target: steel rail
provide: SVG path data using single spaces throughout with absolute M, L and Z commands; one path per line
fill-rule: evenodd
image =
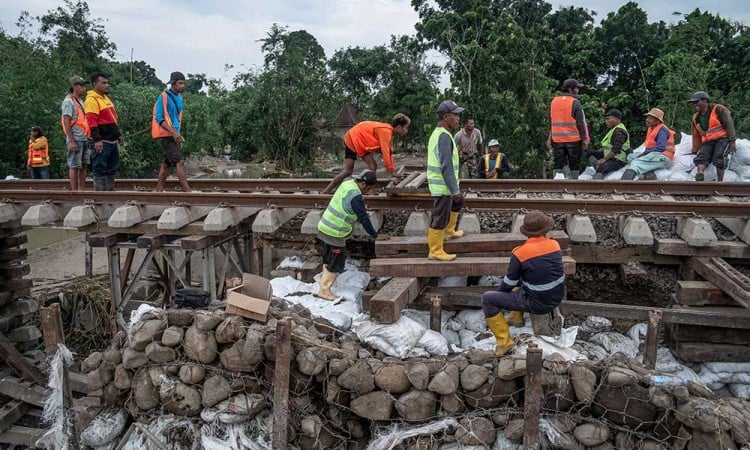
M 162 193 L 131 191 L 117 191 L 103 192 L 91 191 L 75 192 L 55 190 L 41 191 L 19 190 L 0 192 L 0 202 L 12 202 L 35 203 L 48 202 L 62 204 L 142 204 L 178 206 L 255 207 L 321 209 L 325 207 L 330 199 L 330 195 L 308 194 L 228 193 L 215 192 L 189 193 L 178 192 Z M 750 217 L 750 202 L 714 201 L 693 201 L 582 199 L 528 199 L 485 197 L 467 197 L 465 203 L 466 209 L 484 211 L 516 211 L 536 209 L 551 213 L 606 215 L 619 214 L 644 214 L 661 216 L 684 215 L 698 215 L 710 217 Z M 365 199 L 368 208 L 376 210 L 430 210 L 433 206 L 433 199 L 429 197 L 396 197 L 368 195 Z
M 491 180 L 470 180 L 461 180 L 461 188 L 471 192 L 488 193 L 547 192 L 609 194 L 719 195 L 740 196 L 750 196 L 750 183 L 696 182 L 692 181 L 678 182 L 649 181 L 557 180 L 535 179 Z M 269 191 L 292 192 L 321 191 L 331 181 L 327 179 L 306 179 L 300 178 L 280 179 L 202 179 L 190 179 L 191 187 L 197 190 L 208 191 Z M 1 180 L 0 191 L 11 190 L 68 190 L 68 180 Z M 156 179 L 118 179 L 115 188 L 122 190 L 150 191 L 155 189 Z M 168 192 L 178 192 L 179 184 L 178 180 L 167 180 L 165 187 Z M 399 189 L 399 192 L 406 193 L 428 192 L 424 188 L 416 189 Z M 390 192 L 395 192 L 394 188 L 386 188 L 387 181 L 381 181 L 376 186 Z M 87 189 L 93 189 L 93 185 L 88 180 Z

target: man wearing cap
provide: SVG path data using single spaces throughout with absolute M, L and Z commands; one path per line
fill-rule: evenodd
M 91 138 L 87 144 L 94 146 L 91 155 L 91 169 L 94 186 L 97 191 L 114 191 L 115 175 L 120 163 L 119 146 L 124 144 L 119 128 L 117 114 L 113 103 L 108 96 L 109 90 L 108 75 L 100 72 L 92 75 L 91 80 L 93 89 L 88 91 L 84 105 L 87 121 L 91 131 Z
M 628 158 L 630 164 L 629 168 L 622 175 L 622 180 L 633 180 L 636 176 L 645 174 L 668 167 L 674 158 L 675 147 L 674 136 L 674 131 L 669 129 L 663 122 L 664 112 L 658 108 L 652 108 L 649 112 L 645 114 L 646 118 L 647 132 L 646 139 L 644 143 L 645 151 L 636 158 L 632 153 Z
M 553 228 L 553 219 L 539 210 L 533 210 L 526 215 L 519 231 L 528 238 L 524 244 L 513 249 L 507 272 L 497 290 L 485 292 L 482 296 L 482 308 L 488 325 L 496 340 L 495 356 L 501 356 L 510 351 L 514 344 L 509 331 L 509 325 L 524 326 L 524 312 L 543 314 L 550 312 L 561 303 L 565 295 L 565 277 L 560 246 L 557 241 L 545 236 Z M 512 311 L 507 318 L 503 316 L 503 310 Z
M 723 181 L 726 161 L 727 156 L 736 152 L 735 129 L 730 110 L 721 104 L 713 104 L 709 102 L 708 93 L 701 91 L 694 93 L 689 101 L 693 106 L 695 113 L 692 118 L 692 152 L 697 154 L 693 162 L 697 165 L 696 181 L 704 181 L 704 172 L 708 164 L 713 164 L 717 169 L 717 181 Z
M 86 82 L 81 76 L 72 76 L 70 80 L 70 88 L 61 105 L 61 126 L 66 137 L 67 155 L 67 163 L 69 170 L 69 180 L 71 191 L 84 190 L 86 174 L 86 169 L 90 164 L 90 150 L 86 142 L 90 137 L 90 131 L 84 110 L 83 97 L 86 91 Z
M 164 90 L 157 98 L 152 113 L 151 133 L 153 138 L 158 139 L 162 147 L 164 158 L 159 170 L 156 188 L 156 192 L 162 192 L 171 167 L 175 167 L 175 173 L 181 185 L 183 192 L 191 192 L 186 176 L 184 162 L 181 151 L 181 145 L 185 140 L 181 134 L 182 114 L 184 103 L 181 94 L 185 90 L 186 80 L 184 75 L 180 71 L 172 72 L 169 82 L 170 88 Z
M 605 123 L 609 131 L 601 141 L 601 149 L 588 151 L 589 160 L 596 169 L 593 179 L 602 179 L 608 174 L 616 171 L 627 165 L 627 156 L 631 150 L 628 130 L 621 121 L 622 117 L 622 113 L 616 109 L 611 109 L 605 115 Z
M 459 213 L 463 205 L 463 198 L 459 189 L 459 158 L 457 146 L 452 133 L 457 128 L 459 121 L 459 115 L 464 109 L 456 104 L 453 100 L 445 100 L 439 106 L 437 112 L 439 120 L 436 128 L 431 135 L 428 142 L 427 177 L 428 185 L 431 196 L 435 197 L 435 201 L 428 233 L 429 259 L 444 261 L 449 261 L 456 258 L 456 254 L 447 254 L 444 250 L 444 240 L 463 236 L 464 232 L 456 229 Z
M 469 179 L 476 177 L 482 178 L 480 172 L 478 172 L 478 161 L 479 156 L 483 151 L 483 139 L 481 131 L 475 127 L 474 119 L 467 116 L 464 120 L 464 127 L 455 134 L 454 139 L 458 146 L 460 162 L 460 167 L 466 166 Z
M 366 169 L 357 176 L 344 181 L 333 195 L 327 207 L 324 211 L 318 223 L 318 239 L 322 241 L 324 247 L 323 258 L 323 269 L 320 279 L 318 297 L 328 300 L 334 300 L 338 297 L 332 293 L 331 289 L 339 274 L 343 272 L 347 255 L 346 248 L 346 239 L 352 233 L 354 223 L 359 221 L 367 233 L 378 240 L 389 240 L 389 235 L 376 231 L 367 213 L 362 193 L 365 189 L 374 185 L 377 181 L 376 172 Z
M 511 168 L 507 157 L 499 151 L 500 147 L 498 140 L 492 139 L 488 144 L 489 153 L 485 154 L 483 158 L 483 173 L 485 179 L 509 178 Z
M 589 142 L 588 129 L 583 108 L 579 99 L 580 88 L 584 86 L 574 79 L 568 79 L 563 82 L 561 95 L 554 97 L 550 106 L 550 118 L 551 126 L 547 144 L 553 155 L 554 171 L 555 175 L 560 176 L 565 165 L 569 165 L 570 179 L 577 179 L 579 174 L 581 155 L 582 151 L 587 149 Z
M 394 133 L 402 137 L 407 134 L 411 119 L 403 113 L 398 113 L 392 119 L 390 123 L 385 123 L 373 121 L 363 121 L 351 128 L 343 137 L 344 147 L 344 163 L 341 171 L 321 193 L 328 194 L 339 185 L 341 181 L 353 173 L 355 161 L 359 157 L 366 163 L 369 170 L 376 172 L 378 167 L 372 155 L 376 152 L 380 152 L 387 171 L 396 179 L 395 170 L 392 153 Z

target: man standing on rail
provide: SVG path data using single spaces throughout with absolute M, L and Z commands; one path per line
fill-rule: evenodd
M 589 142 L 589 136 L 583 108 L 579 99 L 580 88 L 585 87 L 574 79 L 568 79 L 563 82 L 561 95 L 554 97 L 550 106 L 550 120 L 551 126 L 547 142 L 547 146 L 553 155 L 553 169 L 556 177 L 562 177 L 564 165 L 569 165 L 570 179 L 578 179 L 582 151 L 587 149 Z
M 112 101 L 108 96 L 109 90 L 108 76 L 104 73 L 94 73 L 91 78 L 93 89 L 88 91 L 84 106 L 87 121 L 91 131 L 91 138 L 93 142 L 93 150 L 91 154 L 91 167 L 94 186 L 97 191 L 114 191 L 115 176 L 120 163 L 119 149 L 118 145 L 123 145 L 124 141 L 119 129 L 116 110 Z
M 589 160 L 596 169 L 593 179 L 602 179 L 608 174 L 616 171 L 627 165 L 627 157 L 630 152 L 630 145 L 629 134 L 625 126 L 621 123 L 622 113 L 616 109 L 611 109 L 605 115 L 605 124 L 609 130 L 601 142 L 601 148 L 598 150 L 589 150 L 587 154 L 589 155 Z
M 447 254 L 444 250 L 444 239 L 464 236 L 464 231 L 456 229 L 459 213 L 463 205 L 463 197 L 459 189 L 459 158 L 457 146 L 452 134 L 459 122 L 459 114 L 465 110 L 452 100 L 445 100 L 439 106 L 437 112 L 439 119 L 437 126 L 428 140 L 427 178 L 430 195 L 436 198 L 428 231 L 429 260 L 451 261 L 456 258 L 456 254 Z
M 473 118 L 468 117 L 464 119 L 464 126 L 454 137 L 458 147 L 460 160 L 460 168 L 467 167 L 467 178 L 483 178 L 484 173 L 479 172 L 479 159 L 484 150 L 483 145 L 483 137 L 481 131 L 475 127 L 475 123 Z
M 637 157 L 629 156 L 630 166 L 622 175 L 622 180 L 633 180 L 636 176 L 645 174 L 668 167 L 674 158 L 675 147 L 674 136 L 674 131 L 670 130 L 663 122 L 664 112 L 658 108 L 652 108 L 646 115 L 647 135 L 644 143 L 645 147 L 645 151 Z
M 90 164 L 91 151 L 86 143 L 90 136 L 90 131 L 84 110 L 83 97 L 86 91 L 86 82 L 81 76 L 72 76 L 70 80 L 70 89 L 61 105 L 61 122 L 63 131 L 66 137 L 68 173 L 71 191 L 84 190 L 87 168 Z
M 351 128 L 343 137 L 344 147 L 344 161 L 342 170 L 328 185 L 321 194 L 330 194 L 345 178 L 350 176 L 353 172 L 355 162 L 358 156 L 367 164 L 368 169 L 376 173 L 377 165 L 372 155 L 375 151 L 381 153 L 386 170 L 395 178 L 395 167 L 392 154 L 394 133 L 402 137 L 407 134 L 411 119 L 403 113 L 397 113 L 389 124 L 375 121 L 363 121 Z
M 163 152 L 163 161 L 160 166 L 156 188 L 156 192 L 162 192 L 171 167 L 175 167 L 175 173 L 181 185 L 183 192 L 191 192 L 187 179 L 183 157 L 181 151 L 181 145 L 185 140 L 181 134 L 182 116 L 184 104 L 181 94 L 185 90 L 186 78 L 180 71 L 172 72 L 167 84 L 171 85 L 170 89 L 165 89 L 157 98 L 153 108 L 151 130 L 152 138 L 159 139 Z
M 709 98 L 706 92 L 700 91 L 694 93 L 689 101 L 693 106 L 695 113 L 692 119 L 692 152 L 697 154 L 693 162 L 697 165 L 696 181 L 704 181 L 704 172 L 708 164 L 713 164 L 717 169 L 717 180 L 722 182 L 726 166 L 727 156 L 736 153 L 735 129 L 730 110 L 721 104 L 713 104 L 709 102 Z
M 528 238 L 524 244 L 513 249 L 508 268 L 500 286 L 494 291 L 485 292 L 482 296 L 482 307 L 488 326 L 496 339 L 495 356 L 503 356 L 513 347 L 514 341 L 510 335 L 509 324 L 523 327 L 524 321 L 523 313 L 544 314 L 554 310 L 562 301 L 565 295 L 565 277 L 561 251 L 558 241 L 545 236 L 553 228 L 553 219 L 539 210 L 534 210 L 527 213 L 520 231 Z M 512 311 L 507 318 L 503 316 L 503 310 Z
M 336 191 L 322 215 L 318 223 L 318 237 L 324 244 L 323 263 L 323 269 L 320 279 L 318 297 L 328 300 L 334 300 L 338 297 L 332 293 L 331 289 L 339 274 L 344 271 L 347 256 L 346 247 L 346 239 L 352 233 L 354 223 L 359 221 L 367 233 L 379 240 L 389 240 L 389 235 L 376 231 L 367 213 L 362 192 L 367 188 L 374 185 L 377 180 L 375 172 L 367 169 L 354 178 L 344 181 Z

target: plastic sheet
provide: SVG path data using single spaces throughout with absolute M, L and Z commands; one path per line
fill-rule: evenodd
M 443 431 L 450 427 L 456 427 L 459 423 L 453 418 L 446 418 L 420 426 L 400 428 L 397 424 L 381 433 L 380 436 L 372 440 L 366 448 L 366 450 L 391 450 L 403 441 L 412 437 L 427 435 L 432 435 Z

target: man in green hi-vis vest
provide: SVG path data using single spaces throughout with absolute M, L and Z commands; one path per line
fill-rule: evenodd
M 463 205 L 463 198 L 459 189 L 459 158 L 457 146 L 452 134 L 459 122 L 459 114 L 465 110 L 452 100 L 445 100 L 439 106 L 437 112 L 439 121 L 428 142 L 427 179 L 430 193 L 435 199 L 434 207 L 428 232 L 429 259 L 444 261 L 449 261 L 456 258 L 456 254 L 447 254 L 443 249 L 444 239 L 464 236 L 464 232 L 456 229 L 459 213 Z
M 588 150 L 589 161 L 596 170 L 593 179 L 602 179 L 608 174 L 616 171 L 627 165 L 627 157 L 631 152 L 629 134 L 625 126 L 621 123 L 622 113 L 616 109 L 611 109 L 605 115 L 605 123 L 608 129 L 607 133 L 601 142 L 601 148 L 597 150 Z
M 338 297 L 330 290 L 339 274 L 344 271 L 345 263 L 347 257 L 346 246 L 346 239 L 352 233 L 354 223 L 359 221 L 369 235 L 379 240 L 386 240 L 390 237 L 384 233 L 379 233 L 373 226 L 366 211 L 362 191 L 378 182 L 375 172 L 369 170 L 365 170 L 357 176 L 349 179 L 339 185 L 318 223 L 318 237 L 324 245 L 323 266 L 318 297 L 328 300 L 334 300 Z

